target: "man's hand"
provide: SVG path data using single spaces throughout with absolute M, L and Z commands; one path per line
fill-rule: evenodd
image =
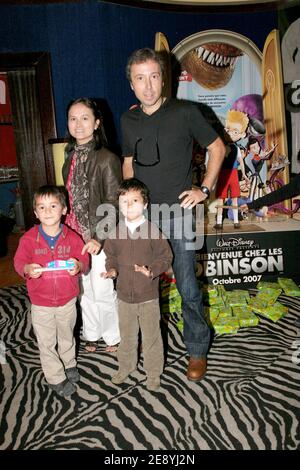
M 113 279 L 117 278 L 118 274 L 117 270 L 115 268 L 111 268 L 110 270 L 106 272 L 102 272 L 99 276 L 105 279 Z
M 179 196 L 179 199 L 185 198 L 184 199 L 181 203 L 180 206 L 186 209 L 186 208 L 191 209 L 199 203 L 202 202 L 207 199 L 207 194 L 203 193 L 200 189 L 193 189 L 186 191 L 182 192 Z
M 84 246 L 81 253 L 83 255 L 87 252 L 92 255 L 96 255 L 100 252 L 101 248 L 101 244 L 96 240 L 92 239 L 88 241 Z

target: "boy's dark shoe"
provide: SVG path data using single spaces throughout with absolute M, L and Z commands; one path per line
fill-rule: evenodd
M 80 375 L 77 368 L 75 367 L 64 370 L 66 374 L 66 375 L 70 382 L 74 384 L 75 383 L 79 382 L 80 378 Z
M 64 381 L 58 384 L 49 384 L 49 388 L 56 392 L 59 396 L 70 397 L 76 390 L 75 386 L 67 379 L 64 380 Z
M 68 379 L 67 381 L 63 388 L 63 395 L 64 397 L 68 397 L 72 395 L 75 391 L 76 393 L 76 388 Z

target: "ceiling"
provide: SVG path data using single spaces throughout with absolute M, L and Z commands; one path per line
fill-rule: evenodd
M 278 1 L 270 0 L 140 0 L 141 3 L 157 3 L 162 4 L 185 5 L 193 5 L 216 6 L 220 5 L 224 6 L 229 5 L 254 4 L 265 4 L 269 3 L 276 4 L 289 4 L 296 3 L 295 0 L 276 0 Z
M 248 8 L 258 10 L 256 11 L 263 10 L 292 7 L 300 4 L 300 0 L 95 0 L 95 2 L 104 3 L 111 3 L 130 6 L 140 8 L 146 8 L 163 10 L 184 11 L 209 11 L 214 12 L 216 7 L 220 9 L 228 11 L 233 10 L 244 10 Z M 0 0 L 0 4 L 13 5 L 38 4 L 71 3 L 83 3 L 87 0 Z
M 94 0 L 97 1 L 106 3 L 131 4 L 136 6 L 144 4 L 147 5 L 160 4 L 160 6 L 166 5 L 181 6 L 221 6 L 244 5 L 259 4 L 257 5 L 269 4 L 276 5 L 291 6 L 299 4 L 299 0 Z M 0 0 L 0 4 L 39 4 L 62 3 L 78 3 L 86 1 L 84 0 Z
M 128 5 L 143 8 L 154 8 L 162 10 L 169 10 L 192 11 L 204 9 L 211 11 L 215 11 L 216 6 L 224 10 L 237 9 L 242 9 L 249 8 L 259 10 L 274 9 L 295 6 L 300 4 L 300 0 L 121 0 L 98 0 L 99 2 L 110 3 L 114 3 L 122 5 Z

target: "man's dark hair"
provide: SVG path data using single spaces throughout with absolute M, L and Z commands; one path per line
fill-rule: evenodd
M 126 69 L 126 75 L 127 79 L 131 82 L 131 68 L 133 64 L 138 64 L 143 63 L 149 60 L 156 61 L 159 65 L 161 70 L 162 78 L 164 78 L 165 70 L 165 66 L 164 61 L 161 54 L 150 48 L 143 48 L 141 49 L 135 50 L 129 57 L 127 62 Z
M 39 197 L 51 196 L 56 197 L 62 206 L 63 208 L 68 206 L 67 205 L 67 201 L 66 196 L 65 189 L 66 188 L 53 185 L 44 185 L 40 187 L 34 192 L 33 199 L 33 205 L 34 211 L 36 208 L 36 199 Z
M 125 194 L 130 191 L 138 191 L 141 193 L 143 200 L 144 204 L 148 203 L 149 201 L 149 190 L 147 186 L 142 182 L 136 178 L 131 178 L 123 181 L 120 185 L 118 191 L 118 197 Z

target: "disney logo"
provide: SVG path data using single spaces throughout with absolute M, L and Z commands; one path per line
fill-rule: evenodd
M 218 239 L 216 243 L 216 246 L 221 248 L 228 247 L 238 247 L 245 246 L 249 248 L 251 248 L 254 244 L 255 243 L 254 240 L 246 240 L 242 238 L 229 238 L 228 240 L 224 240 L 223 238 L 219 239 Z

